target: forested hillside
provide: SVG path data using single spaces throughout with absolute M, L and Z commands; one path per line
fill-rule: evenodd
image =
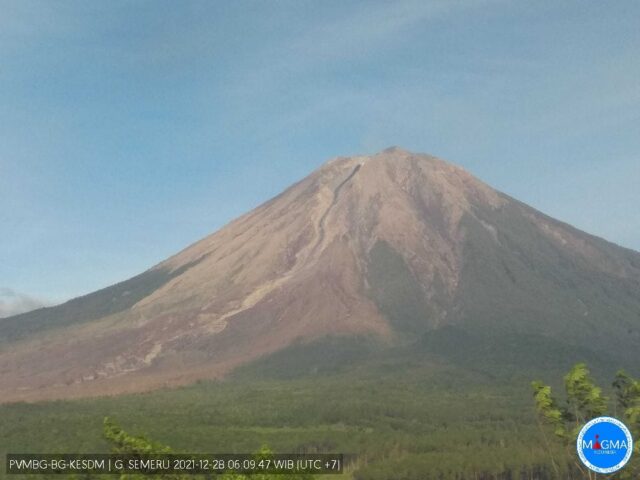
M 178 452 L 191 453 L 252 453 L 266 445 L 280 453 L 325 452 L 343 452 L 349 460 L 344 477 L 360 480 L 424 479 L 557 479 L 538 424 L 529 383 L 532 378 L 524 376 L 500 380 L 490 378 L 488 374 L 449 367 L 436 368 L 389 359 L 374 365 L 356 366 L 337 374 L 326 374 L 320 370 L 314 375 L 289 373 L 288 378 L 256 378 L 255 372 L 247 371 L 223 382 L 206 382 L 181 389 L 118 397 L 30 404 L 19 403 L 0 407 L 0 440 L 2 460 L 9 444 L 12 452 L 107 452 L 111 447 L 102 434 L 104 417 L 108 416 L 133 435 L 143 435 Z

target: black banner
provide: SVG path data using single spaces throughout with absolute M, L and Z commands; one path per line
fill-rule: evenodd
M 93 454 L 6 454 L 6 474 L 146 474 L 150 475 L 169 474 L 216 474 L 227 473 L 250 474 L 258 473 L 271 474 L 340 474 L 343 470 L 343 454 L 271 454 L 265 455 L 245 454 L 155 454 L 145 455 Z

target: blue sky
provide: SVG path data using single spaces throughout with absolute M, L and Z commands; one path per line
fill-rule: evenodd
M 60 301 L 117 282 L 142 271 L 274 195 L 333 156 L 375 152 L 391 145 L 431 153 L 458 163 L 493 186 L 573 225 L 640 251 L 640 3 L 633 1 L 599 2 L 567 1 L 307 1 L 64 1 L 0 0 L 0 293 L 0 311 L 31 300 Z

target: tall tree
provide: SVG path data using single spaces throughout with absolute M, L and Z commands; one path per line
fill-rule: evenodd
M 562 406 L 553 395 L 551 387 L 539 381 L 532 382 L 533 394 L 542 434 L 557 476 L 561 477 L 566 464 L 572 465 L 585 477 L 591 479 L 597 478 L 596 474 L 582 465 L 575 454 L 575 443 L 581 427 L 590 420 L 603 415 L 607 412 L 609 401 L 603 394 L 602 389 L 595 384 L 585 363 L 578 363 L 564 377 L 566 400 Z M 640 433 L 640 383 L 621 370 L 617 375 L 612 385 L 615 396 L 615 409 L 613 415 L 621 417 L 636 439 Z M 634 444 L 634 459 L 614 477 L 621 480 L 636 479 L 640 473 L 639 443 Z M 554 446 L 563 445 L 564 457 L 558 460 Z M 549 438 L 546 432 L 551 428 L 556 440 Z
M 133 436 L 124 431 L 120 426 L 109 418 L 104 418 L 104 435 L 111 445 L 113 453 L 136 455 L 165 454 L 175 453 L 170 447 L 152 441 L 143 436 Z M 218 480 L 281 480 L 283 475 L 261 473 L 249 475 L 230 473 L 225 473 L 214 477 Z M 214 478 L 210 475 L 166 474 L 153 477 L 164 480 L 181 480 Z M 255 455 L 256 460 L 267 459 L 274 454 L 267 446 L 263 446 Z M 149 477 L 141 474 L 122 474 L 119 480 L 148 480 Z M 309 474 L 292 474 L 286 476 L 287 480 L 314 480 L 313 476 Z

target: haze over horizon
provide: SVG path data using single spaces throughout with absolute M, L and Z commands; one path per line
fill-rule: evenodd
M 284 2 L 277 7 L 261 3 L 79 2 L 0 1 L 0 53 L 4 59 L 0 72 L 0 193 L 0 317 L 33 307 L 33 302 L 59 302 L 126 279 L 178 251 L 280 192 L 333 156 L 374 153 L 391 145 L 432 154 L 458 164 L 494 187 L 576 227 L 626 247 L 640 251 L 640 144 L 639 33 L 637 26 L 639 3 L 596 4 L 541 2 L 531 5 L 499 1 L 461 2 Z

